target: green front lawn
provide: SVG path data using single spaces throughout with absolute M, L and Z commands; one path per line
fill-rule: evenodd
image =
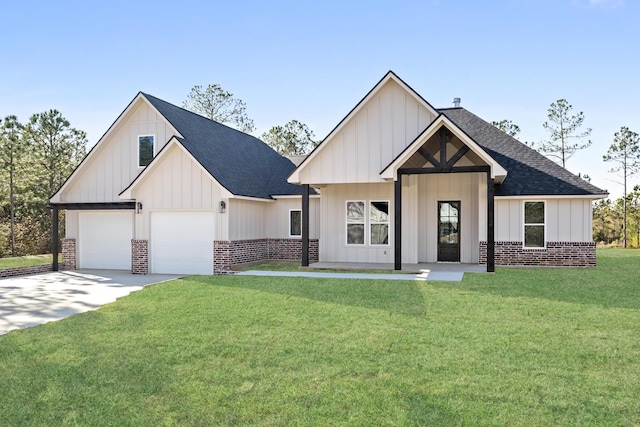
M 36 265 L 48 264 L 52 263 L 52 254 L 44 254 L 42 255 L 31 255 L 27 256 L 17 257 L 0 258 L 0 269 L 16 267 L 20 267 Z M 61 255 L 59 255 L 59 261 L 63 260 L 62 259 Z
M 355 425 L 359 426 L 552 425 L 637 426 L 640 419 L 640 251 L 600 250 L 596 269 L 499 269 L 495 275 L 468 273 L 462 283 L 274 278 L 236 276 L 193 277 L 148 287 L 99 310 L 57 322 L 0 336 L 0 425 Z

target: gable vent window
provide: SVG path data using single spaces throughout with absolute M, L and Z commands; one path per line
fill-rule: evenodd
M 545 248 L 545 202 L 540 201 L 538 202 L 524 202 L 524 248 Z
M 138 137 L 138 167 L 145 167 L 152 161 L 154 154 L 154 149 L 155 135 L 143 135 Z

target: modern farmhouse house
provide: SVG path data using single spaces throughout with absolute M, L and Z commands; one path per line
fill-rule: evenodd
M 461 107 L 435 109 L 395 74 L 389 71 L 298 167 L 257 139 L 141 92 L 136 96 L 51 200 L 55 218 L 59 210 L 66 210 L 66 236 L 62 241 L 63 262 L 66 268 L 130 269 L 135 273 L 170 273 L 207 274 L 227 272 L 233 265 L 269 259 L 336 262 L 393 263 L 398 270 L 404 264 L 431 262 L 481 263 L 491 272 L 495 265 L 545 265 L 584 266 L 595 265 L 595 245 L 592 241 L 592 201 L 608 195 Z

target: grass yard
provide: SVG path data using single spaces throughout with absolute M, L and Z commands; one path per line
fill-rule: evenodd
M 194 277 L 149 287 L 94 312 L 77 315 L 65 320 L 0 336 L 0 425 L 307 425 L 400 426 L 513 425 L 532 426 L 549 425 L 638 426 L 640 422 L 640 251 L 599 250 L 597 269 L 499 269 L 495 275 L 467 274 L 463 283 L 310 279 L 231 276 Z
M 19 267 L 38 265 L 45 264 L 52 264 L 52 254 L 44 254 L 42 255 L 31 255 L 19 257 L 0 258 L 0 269 L 6 268 Z M 63 261 L 61 255 L 59 255 L 59 261 Z

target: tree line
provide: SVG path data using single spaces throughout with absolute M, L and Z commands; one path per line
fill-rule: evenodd
M 603 161 L 613 165 L 609 171 L 621 180 L 615 182 L 623 186 L 623 197 L 613 201 L 608 199 L 596 201 L 593 213 L 593 241 L 613 245 L 640 247 L 640 186 L 636 186 L 629 192 L 629 179 L 640 172 L 640 135 L 623 125 L 613 136 L 613 141 L 602 157 Z M 564 98 L 551 103 L 547 113 L 548 121 L 543 122 L 543 127 L 549 134 L 549 138 L 538 143 L 532 142 L 524 142 L 528 145 L 555 160 L 566 169 L 566 161 L 578 151 L 590 146 L 593 141 L 583 139 L 590 137 L 591 128 L 583 129 L 585 117 L 583 112 L 573 113 L 573 106 Z M 520 132 L 519 126 L 509 120 L 492 121 L 492 124 L 504 132 L 514 137 L 518 136 Z M 588 174 L 578 174 L 582 178 L 590 182 Z
M 72 127 L 59 111 L 53 109 L 41 113 L 33 114 L 26 122 L 22 122 L 14 115 L 7 116 L 0 121 L 0 257 L 46 253 L 50 252 L 51 242 L 51 211 L 47 208 L 49 199 L 57 190 L 71 173 L 86 153 L 86 133 Z

